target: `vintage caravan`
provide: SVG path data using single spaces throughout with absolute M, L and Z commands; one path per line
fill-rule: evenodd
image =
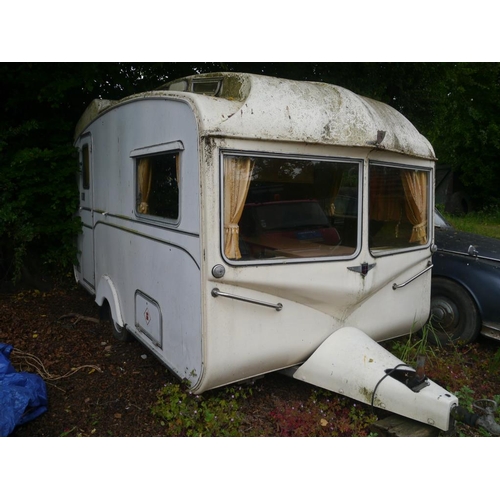
M 292 81 L 248 74 L 219 73 L 193 76 L 171 82 L 158 89 L 116 101 L 97 100 L 91 103 L 77 125 L 75 142 L 81 163 L 79 215 L 84 226 L 78 242 L 79 263 L 75 268 L 76 280 L 94 296 L 97 304 L 108 309 L 118 338 L 131 334 L 140 340 L 181 379 L 186 379 L 195 393 L 280 370 L 304 381 L 446 430 L 450 427 L 450 411 L 459 404 L 456 397 L 382 348 L 378 342 L 417 331 L 429 319 L 433 215 L 434 151 L 429 143 L 406 118 L 389 106 L 329 84 Z

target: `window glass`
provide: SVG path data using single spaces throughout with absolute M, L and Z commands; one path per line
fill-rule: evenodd
M 136 209 L 139 214 L 147 215 L 177 220 L 179 215 L 179 153 L 167 153 L 138 158 L 136 161 L 137 200 Z
M 428 210 L 429 176 L 428 171 L 375 164 L 371 164 L 369 174 L 369 244 L 372 252 L 401 249 L 423 245 L 428 242 L 429 217 Z
M 86 143 L 82 148 L 82 187 L 86 190 L 90 188 L 90 162 L 89 147 Z
M 354 254 L 358 245 L 358 192 L 360 163 L 293 158 L 225 155 L 223 161 L 224 189 L 224 250 L 226 257 L 232 260 L 292 259 L 341 257 Z

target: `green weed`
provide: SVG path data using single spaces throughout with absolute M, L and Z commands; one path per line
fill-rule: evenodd
M 463 386 L 457 391 L 455 393 L 459 400 L 460 406 L 464 407 L 470 411 L 472 411 L 472 407 L 474 400 L 473 396 L 474 392 L 472 389 L 467 386 Z
M 166 434 L 170 436 L 237 436 L 242 434 L 240 430 L 243 420 L 243 415 L 240 411 L 240 401 L 251 395 L 251 388 L 246 388 L 235 386 L 231 386 L 202 395 L 195 395 L 182 385 L 174 383 L 168 383 L 158 392 L 157 401 L 152 410 L 153 415 L 159 418 L 162 425 L 166 426 Z
M 430 337 L 433 333 L 433 329 L 431 323 L 426 323 L 419 332 L 411 333 L 399 340 L 392 341 L 389 345 L 389 350 L 402 361 L 410 366 L 414 364 L 419 356 L 433 357 L 437 357 L 435 346 L 431 345 Z
M 454 393 L 458 397 L 460 406 L 473 413 L 482 414 L 481 407 L 477 398 L 478 397 L 474 397 L 475 392 L 469 386 L 464 386 Z M 461 437 L 465 437 L 475 435 L 486 437 L 491 437 L 491 435 L 488 431 L 481 427 L 477 428 L 475 434 L 473 429 L 464 424 L 457 422 L 456 429 L 457 427 L 457 434 Z M 498 416 L 499 410 L 500 395 L 496 395 L 491 399 L 496 402 L 497 408 L 496 413 Z M 475 402 L 477 402 L 477 406 L 475 406 Z

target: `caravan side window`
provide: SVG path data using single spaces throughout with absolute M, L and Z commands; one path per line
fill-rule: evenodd
M 223 155 L 223 247 L 226 258 L 232 261 L 246 261 L 259 260 L 278 261 L 282 259 L 314 259 L 343 258 L 353 255 L 359 247 L 359 223 L 358 212 L 360 161 L 346 161 L 311 158 L 275 157 L 232 155 Z
M 169 152 L 136 158 L 136 191 L 137 195 L 136 210 L 139 214 L 175 220 L 179 218 L 179 193 L 180 171 L 179 152 Z

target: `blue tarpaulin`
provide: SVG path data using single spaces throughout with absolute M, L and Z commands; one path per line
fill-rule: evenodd
M 13 348 L 11 345 L 0 343 L 0 436 L 4 437 L 8 436 L 12 433 L 16 426 L 29 422 L 43 413 L 47 410 L 47 392 L 44 380 L 38 375 L 25 372 L 17 372 L 12 365 L 9 358 Z

